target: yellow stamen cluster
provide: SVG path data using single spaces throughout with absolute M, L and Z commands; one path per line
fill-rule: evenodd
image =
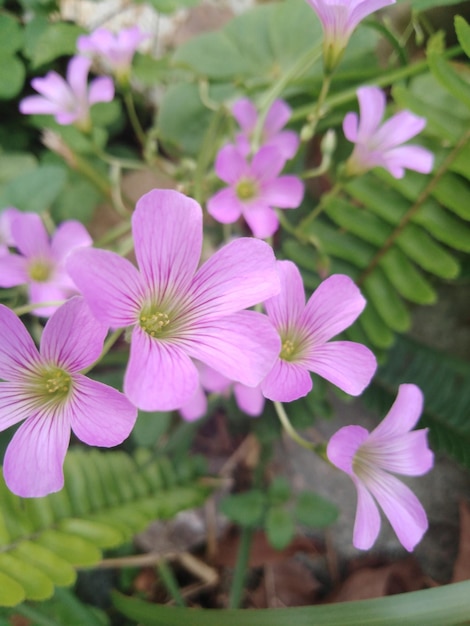
M 257 188 L 254 182 L 250 180 L 242 180 L 237 184 L 236 189 L 236 193 L 237 197 L 241 200 L 249 200 L 253 198 L 257 195 Z
M 282 344 L 281 352 L 280 354 L 280 358 L 285 360 L 289 360 L 289 357 L 291 357 L 295 350 L 295 345 L 293 341 L 289 339 L 286 339 Z
M 163 330 L 171 322 L 169 317 L 166 313 L 158 312 L 151 313 L 142 313 L 139 319 L 140 325 L 144 331 L 148 333 L 151 337 L 155 337 L 161 335 Z
M 48 395 L 65 396 L 69 393 L 71 386 L 71 378 L 69 374 L 63 370 L 59 369 L 52 369 L 44 373 L 44 382 L 45 390 Z
M 42 261 L 36 261 L 30 265 L 28 272 L 30 279 L 36 282 L 46 282 L 49 278 L 51 273 L 51 269 L 50 265 L 46 262 Z

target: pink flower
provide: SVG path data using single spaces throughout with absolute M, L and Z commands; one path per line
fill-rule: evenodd
M 127 81 L 133 57 L 139 45 L 151 35 L 143 33 L 137 25 L 123 30 L 116 34 L 104 28 L 100 28 L 89 35 L 82 35 L 77 38 L 77 47 L 80 52 L 85 54 L 90 53 L 102 58 L 108 65 L 112 71 L 120 81 Z
M 359 395 L 369 383 L 376 370 L 376 359 L 368 348 L 358 343 L 347 341 L 328 341 L 351 325 L 362 311 L 366 303 L 359 290 L 351 279 L 344 275 L 334 275 L 323 281 L 306 304 L 302 279 L 298 269 L 291 261 L 277 261 L 281 283 L 281 292 L 264 303 L 268 315 L 280 336 L 282 347 L 275 365 L 261 384 L 261 389 L 266 398 L 276 401 L 289 402 L 308 394 L 312 387 L 310 372 L 317 373 L 350 395 Z
M 307 0 L 316 13 L 322 25 L 324 33 L 323 49 L 324 55 L 325 69 L 330 72 L 334 69 L 340 60 L 354 30 L 363 19 L 372 13 L 388 5 L 394 4 L 395 0 Z
M 202 417 L 206 414 L 208 406 L 206 392 L 219 394 L 228 397 L 232 389 L 238 406 L 243 412 L 252 417 L 257 417 L 262 413 L 265 403 L 265 399 L 262 394 L 259 386 L 253 387 L 249 387 L 240 383 L 233 382 L 212 368 L 202 363 L 197 362 L 196 366 L 199 372 L 200 382 L 196 391 L 188 402 L 180 408 L 180 412 L 183 418 L 187 421 L 193 421 Z
M 379 88 L 371 86 L 359 88 L 357 92 L 360 110 L 360 120 L 356 113 L 348 113 L 345 117 L 343 123 L 344 134 L 348 140 L 355 143 L 354 149 L 346 164 L 346 172 L 350 175 L 357 175 L 376 167 L 384 167 L 394 178 L 403 178 L 406 168 L 426 174 L 432 172 L 433 162 L 433 154 L 420 146 L 410 145 L 401 145 L 422 131 L 426 124 L 426 120 L 407 111 L 403 111 L 393 116 L 380 126 L 385 111 L 386 101 L 384 92 Z
M 134 404 L 144 410 L 172 410 L 182 407 L 195 392 L 199 383 L 199 376 L 193 358 L 209 365 L 225 376 L 251 386 L 256 386 L 270 369 L 279 350 L 279 340 L 268 319 L 260 313 L 242 310 L 279 291 L 279 282 L 272 250 L 266 243 L 250 238 L 238 239 L 219 250 L 197 270 L 202 244 L 202 211 L 197 202 L 173 190 L 152 190 L 139 200 L 132 218 L 135 252 L 140 272 L 128 261 L 109 251 L 90 249 L 77 250 L 68 260 L 67 267 L 97 318 L 113 328 L 132 327 L 130 357 L 124 381 L 124 391 Z
M 275 234 L 279 224 L 274 208 L 297 208 L 302 201 L 304 190 L 303 183 L 293 175 L 279 176 L 285 164 L 285 159 L 278 149 L 272 146 L 263 147 L 255 154 L 249 163 L 244 156 L 235 146 L 227 145 L 219 151 L 215 164 L 216 174 L 230 186 L 219 191 L 208 200 L 207 209 L 210 214 L 221 223 L 234 223 L 242 214 L 256 237 L 265 238 Z
M 87 444 L 108 447 L 120 444 L 129 434 L 135 422 L 137 411 L 119 391 L 86 377 L 80 371 L 93 363 L 100 355 L 107 329 L 95 320 L 82 298 L 73 298 L 61 307 L 50 319 L 44 328 L 39 351 L 18 317 L 7 307 L 0 305 L 0 378 L 7 382 L 0 382 L 0 431 L 25 419 L 24 423 L 15 433 L 5 455 L 3 467 L 4 478 L 10 490 L 22 497 L 38 497 L 60 490 L 63 485 L 63 463 L 69 442 L 71 428 L 79 439 Z
M 68 254 L 77 247 L 92 245 L 92 239 L 82 224 L 72 220 L 64 222 L 58 227 L 54 235 L 50 238 L 39 215 L 34 213 L 24 213 L 17 211 L 11 220 L 11 241 L 21 254 L 10 253 L 0 256 L 0 287 L 12 287 L 27 283 L 29 292 L 29 302 L 35 304 L 62 301 L 77 293 L 78 290 L 65 269 L 64 263 Z M 58 309 L 56 305 L 34 309 L 33 313 L 39 316 L 48 317 Z
M 399 388 L 397 397 L 389 412 L 382 422 L 370 433 L 365 428 L 355 425 L 345 427 L 336 432 L 330 440 L 327 449 L 327 455 L 331 463 L 349 475 L 356 486 L 358 498 L 353 543 L 359 549 L 369 549 L 377 538 L 381 523 L 377 504 L 381 507 L 391 524 L 400 542 L 408 551 L 412 551 L 427 529 L 428 525 L 426 514 L 420 502 L 409 488 L 391 474 L 398 474 L 412 476 L 423 475 L 433 467 L 433 454 L 427 446 L 427 429 L 409 432 L 417 422 L 422 411 L 423 397 L 419 388 L 412 384 L 402 384 Z
M 291 108 L 282 100 L 276 100 L 271 106 L 264 121 L 261 132 L 261 145 L 264 146 L 276 147 L 286 160 L 290 159 L 296 154 L 299 144 L 299 137 L 297 133 L 288 130 L 282 131 L 282 129 L 287 123 L 291 116 Z M 251 143 L 258 121 L 258 113 L 256 108 L 252 102 L 246 98 L 242 98 L 234 103 L 232 107 L 232 112 L 240 127 L 242 132 L 236 135 L 236 144 L 238 149 L 245 157 L 249 155 L 251 151 Z
M 19 213 L 18 209 L 13 207 L 9 207 L 2 210 L 0 214 L 0 256 L 4 255 L 9 253 L 9 247 L 13 247 L 15 244 L 12 238 L 11 229 L 11 223 L 13 218 Z
M 114 97 L 114 87 L 111 77 L 101 77 L 94 79 L 88 87 L 87 79 L 92 60 L 77 56 L 70 60 L 67 70 L 67 81 L 54 71 L 48 72 L 46 76 L 34 78 L 30 83 L 41 96 L 30 96 L 23 99 L 20 103 L 20 112 L 24 114 L 47 114 L 54 115 L 58 124 L 68 125 L 73 123 L 83 130 L 89 130 L 91 125 L 90 116 L 90 105 L 99 102 L 111 102 Z

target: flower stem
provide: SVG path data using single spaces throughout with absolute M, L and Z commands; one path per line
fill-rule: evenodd
M 279 419 L 284 429 L 288 436 L 302 447 L 306 449 L 317 453 L 323 457 L 324 455 L 324 444 L 311 442 L 301 437 L 293 427 L 281 402 L 274 401 L 273 403 Z
M 32 303 L 22 306 L 14 308 L 13 311 L 16 315 L 21 316 L 25 314 L 30 313 L 36 309 L 50 307 L 59 307 L 67 301 L 65 299 L 60 301 L 53 301 L 37 303 Z
M 133 98 L 130 89 L 126 89 L 124 92 L 124 101 L 129 117 L 132 127 L 137 138 L 142 147 L 144 148 L 146 144 L 146 135 L 140 123 L 135 107 Z
M 235 609 L 239 608 L 242 600 L 246 574 L 248 567 L 250 551 L 253 537 L 253 528 L 249 527 L 243 527 L 241 530 L 239 546 L 238 547 L 237 559 L 229 598 L 229 609 Z

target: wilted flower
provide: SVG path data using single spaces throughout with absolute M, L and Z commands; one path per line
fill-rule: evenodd
M 264 302 L 268 316 L 279 333 L 282 345 L 278 358 L 273 368 L 261 384 L 261 389 L 266 398 L 276 401 L 289 402 L 306 395 L 312 388 L 311 372 L 316 373 L 351 395 L 359 395 L 369 383 L 376 370 L 376 360 L 372 352 L 361 344 L 348 341 L 329 341 L 336 335 L 351 325 L 362 311 L 366 303 L 355 283 L 346 275 L 333 275 L 322 282 L 306 303 L 302 278 L 296 265 L 290 261 L 277 261 L 281 283 L 281 293 Z
M 285 159 L 290 159 L 296 154 L 299 144 L 299 137 L 296 132 L 289 130 L 282 130 L 290 118 L 292 112 L 290 107 L 282 100 L 276 100 L 271 106 L 265 117 L 260 134 L 260 146 L 276 147 Z M 236 101 L 232 107 L 232 113 L 239 125 L 242 132 L 236 135 L 236 146 L 245 157 L 251 153 L 251 144 L 259 119 L 258 111 L 253 103 L 248 98 L 243 98 Z
M 90 445 L 109 447 L 120 444 L 129 435 L 138 413 L 123 394 L 108 386 L 85 377 L 80 371 L 89 366 L 100 356 L 107 328 L 95 320 L 82 298 L 76 297 L 64 304 L 50 319 L 44 328 L 39 352 L 20 319 L 7 307 L 0 305 L 0 377 L 4 382 L 0 382 L 0 431 L 25 420 L 16 432 L 5 453 L 3 471 L 6 484 L 16 494 L 23 497 L 40 497 L 59 490 L 63 487 L 63 463 L 72 430 L 79 439 Z
M 219 191 L 207 201 L 207 210 L 215 219 L 222 223 L 233 223 L 242 215 L 256 237 L 267 238 L 274 234 L 278 228 L 279 222 L 274 208 L 297 208 L 302 201 L 304 190 L 303 183 L 294 175 L 279 176 L 285 164 L 285 159 L 276 147 L 270 146 L 263 147 L 255 154 L 249 163 L 245 157 L 235 146 L 227 145 L 219 151 L 215 164 L 216 174 L 230 186 Z
M 428 525 L 426 514 L 421 504 L 412 491 L 392 474 L 414 476 L 423 475 L 433 467 L 433 453 L 429 450 L 427 442 L 427 429 L 411 431 L 419 419 L 422 409 L 423 397 L 419 388 L 412 384 L 402 384 L 399 388 L 397 397 L 389 412 L 382 422 L 370 433 L 363 427 L 357 425 L 345 426 L 335 433 L 328 443 L 327 456 L 331 462 L 350 476 L 356 486 L 358 498 L 353 541 L 354 546 L 360 549 L 369 549 L 374 543 L 379 533 L 381 522 L 377 504 L 381 507 L 395 531 L 400 542 L 408 551 L 412 551 L 427 529 Z
M 323 27 L 324 34 L 323 49 L 325 68 L 329 72 L 333 70 L 339 62 L 354 30 L 363 19 L 372 13 L 388 5 L 394 4 L 395 0 L 306 0 L 315 11 Z
M 64 221 L 50 238 L 39 215 L 34 213 L 23 213 L 17 210 L 10 222 L 12 244 L 18 249 L 19 254 L 9 253 L 0 256 L 0 287 L 8 288 L 24 284 L 28 285 L 30 303 L 35 304 L 62 301 L 76 294 L 78 290 L 65 269 L 64 263 L 68 254 L 77 247 L 91 246 L 92 239 L 82 224 L 74 220 Z M 58 307 L 54 305 L 46 307 L 39 307 L 32 312 L 38 316 L 49 317 Z
M 252 238 L 240 238 L 220 249 L 197 270 L 202 246 L 202 211 L 197 202 L 173 190 L 153 190 L 139 199 L 132 218 L 135 251 L 140 272 L 131 263 L 115 253 L 96 249 L 78 250 L 68 259 L 67 268 L 98 319 L 113 328 L 132 327 L 132 333 L 129 362 L 124 381 L 124 391 L 134 404 L 144 410 L 172 410 L 182 407 L 196 391 L 200 376 L 192 359 L 196 359 L 212 367 L 228 378 L 253 386 L 257 386 L 272 365 L 279 350 L 279 339 L 268 319 L 260 313 L 242 310 L 278 292 L 279 284 L 272 249 L 265 243 Z
M 36 77 L 31 82 L 32 87 L 41 95 L 37 96 L 29 96 L 21 100 L 19 107 L 22 114 L 47 114 L 54 115 L 58 124 L 65 125 L 74 124 L 84 131 L 88 131 L 91 125 L 90 116 L 90 106 L 98 102 L 111 102 L 114 97 L 114 87 L 112 79 L 108 77 L 97 77 L 88 85 L 87 79 L 92 59 L 76 56 L 70 60 L 67 70 L 67 80 L 54 71 L 48 72 L 45 77 Z
M 89 35 L 82 35 L 77 38 L 77 47 L 80 52 L 85 54 L 89 53 L 97 56 L 103 60 L 109 67 L 120 83 L 127 83 L 133 57 L 139 45 L 150 36 L 142 32 L 138 25 L 122 30 L 116 34 L 104 28 L 100 28 Z
M 343 122 L 343 128 L 346 138 L 355 144 L 354 149 L 346 164 L 346 174 L 351 175 L 361 174 L 375 167 L 384 167 L 394 178 L 403 178 L 406 168 L 426 174 L 432 172 L 433 162 L 433 156 L 431 152 L 419 146 L 413 145 L 401 145 L 422 131 L 426 124 L 426 119 L 415 115 L 408 111 L 402 111 L 393 116 L 381 125 L 385 110 L 386 100 L 384 92 L 376 87 L 370 86 L 358 88 L 357 93 L 360 110 L 360 117 L 355 113 L 351 112 L 346 115 Z

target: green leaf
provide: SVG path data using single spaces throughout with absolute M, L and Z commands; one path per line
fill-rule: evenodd
M 364 291 L 367 297 L 372 303 L 382 319 L 393 330 L 399 332 L 403 332 L 409 329 L 411 322 L 410 316 L 408 311 L 382 270 L 377 266 L 373 272 L 368 275 L 363 282 Z
M 76 518 L 69 518 L 61 521 L 58 525 L 59 530 L 73 535 L 77 535 L 86 539 L 97 545 L 101 548 L 110 548 L 120 545 L 124 539 L 122 533 L 113 527 L 99 522 Z
M 267 502 L 265 493 L 255 490 L 247 492 L 231 495 L 223 499 L 220 504 L 221 511 L 232 521 L 244 527 L 255 527 L 261 523 Z
M 291 513 L 282 506 L 274 506 L 269 508 L 266 516 L 265 527 L 269 543 L 277 550 L 282 550 L 289 545 L 293 538 L 295 530 L 294 522 Z
M 294 513 L 296 518 L 299 523 L 312 528 L 322 528 L 330 525 L 335 522 L 338 516 L 339 512 L 336 506 L 321 496 L 313 492 L 308 491 L 304 491 L 299 493 Z
M 35 169 L 37 166 L 37 160 L 32 154 L 19 152 L 17 153 L 0 153 L 0 184 L 3 188 L 4 184 L 26 172 Z
M 72 565 L 58 555 L 44 547 L 32 541 L 27 540 L 20 543 L 14 552 L 25 560 L 30 562 L 47 575 L 55 585 L 62 586 L 68 586 L 73 584 L 76 579 L 76 572 Z
M 0 194 L 0 205 L 5 206 L 14 206 L 23 211 L 27 211 L 40 213 L 48 209 L 60 193 L 66 181 L 67 175 L 67 171 L 65 167 L 57 165 L 40 165 L 37 169 L 24 173 L 12 180 L 5 186 Z
M 470 182 L 455 174 L 448 172 L 440 178 L 433 190 L 433 196 L 437 198 L 442 204 L 450 209 L 463 219 L 470 220 Z
M 48 549 L 76 567 L 88 567 L 94 565 L 100 560 L 101 552 L 98 547 L 81 537 L 50 529 L 52 530 L 46 530 L 35 540 L 39 545 Z
M 24 600 L 25 596 L 25 592 L 23 586 L 6 574 L 0 572 L 0 606 L 14 606 Z
M 2 68 L 0 74 L 0 100 L 6 100 L 14 98 L 21 90 L 23 86 L 26 74 L 24 65 L 16 56 L 0 53 L 0 67 Z
M 437 298 L 437 294 L 430 284 L 426 281 L 422 275 L 408 259 L 399 248 L 392 247 L 384 254 L 379 263 L 385 275 L 401 296 L 412 302 L 419 304 L 432 304 L 436 302 Z
M 246 610 L 189 609 L 171 607 L 155 604 L 113 593 L 113 602 L 116 608 L 125 615 L 145 626 L 179 626 L 188 622 L 193 626 L 266 626 L 285 626 L 290 623 L 299 626 L 407 626 L 457 626 L 466 623 L 470 610 L 470 581 L 463 582 L 420 591 L 367 600 L 313 606 L 282 609 Z
M 470 57 L 470 26 L 466 20 L 460 15 L 456 15 L 454 19 L 455 28 L 458 40 L 462 48 L 467 56 Z
M 57 224 L 68 219 L 74 219 L 86 224 L 92 219 L 96 207 L 103 198 L 102 194 L 97 190 L 95 186 L 74 172 L 70 172 L 68 179 L 64 187 L 59 196 L 55 200 L 51 210 L 51 216 Z
M 0 15 L 0 58 L 10 57 L 22 47 L 23 43 L 23 32 L 18 19 L 11 14 L 3 11 Z M 6 70 L 5 66 L 2 63 L 2 73 Z
M 161 436 L 167 432 L 171 422 L 172 416 L 172 412 L 147 412 L 139 411 L 137 421 L 132 432 L 132 438 L 138 446 L 152 447 L 157 443 Z
M 470 84 L 463 79 L 458 73 L 455 66 L 443 58 L 444 44 L 444 32 L 438 32 L 430 38 L 427 48 L 427 58 L 431 71 L 439 83 L 451 93 L 454 97 L 470 107 Z
M 397 239 L 397 244 L 404 253 L 412 260 L 426 270 L 442 278 L 454 278 L 459 274 L 460 268 L 458 261 L 443 248 L 432 239 L 424 230 L 412 224 L 408 224 L 407 228 L 403 230 Z
M 160 81 L 161 77 L 165 76 L 170 70 L 170 65 L 168 59 L 165 57 L 156 59 L 153 56 L 136 53 L 133 60 L 132 69 L 132 77 L 147 87 L 152 87 Z
M 291 489 L 290 485 L 288 481 L 285 477 L 281 476 L 276 476 L 272 481 L 269 486 L 268 491 L 268 499 L 271 504 L 281 504 L 286 503 L 290 499 L 291 495 Z
M 86 31 L 84 29 L 74 24 L 60 22 L 55 23 L 48 23 L 46 27 L 42 29 L 39 35 L 35 39 L 33 48 L 28 50 L 29 56 L 32 62 L 32 68 L 35 69 L 54 60 L 59 57 L 67 55 L 73 55 L 76 51 L 76 41 L 78 36 Z
M 20 585 L 24 588 L 26 597 L 33 600 L 42 600 L 53 596 L 54 586 L 50 578 L 39 569 L 30 563 L 27 558 L 25 560 L 19 556 L 18 552 L 14 550 L 9 553 L 0 553 L 0 571 L 12 578 Z
M 363 329 L 369 340 L 373 345 L 379 348 L 386 349 L 392 345 L 394 341 L 394 334 L 379 315 L 371 302 L 368 302 L 366 307 L 359 318 L 359 324 Z

